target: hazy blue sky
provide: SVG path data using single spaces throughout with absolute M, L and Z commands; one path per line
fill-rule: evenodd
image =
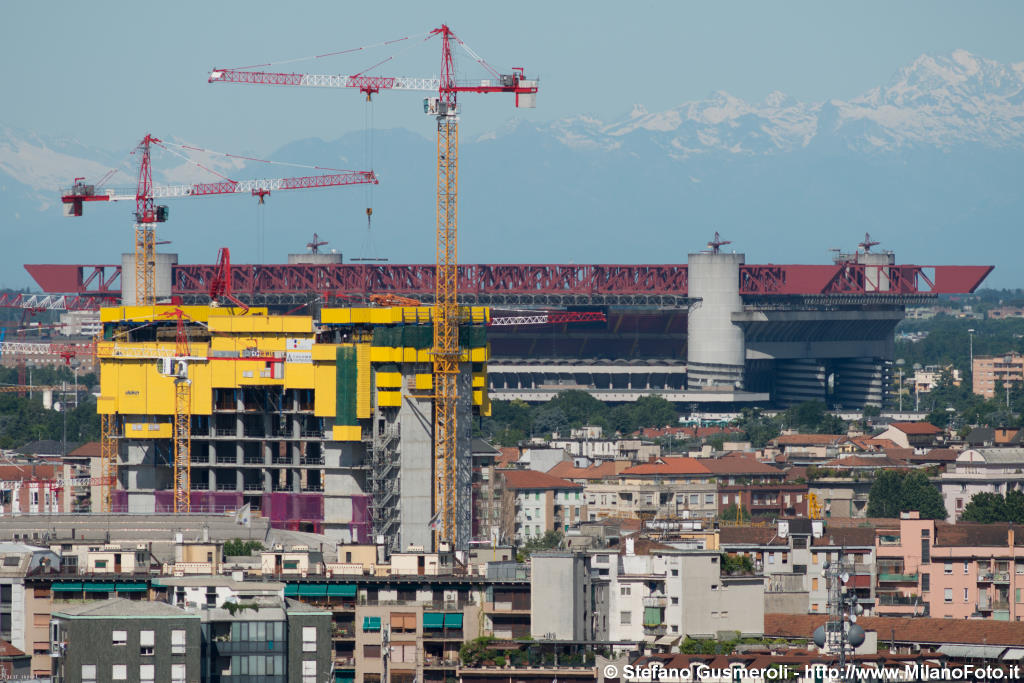
M 752 101 L 778 89 L 801 99 L 850 98 L 887 81 L 896 70 L 923 53 L 945 53 L 959 47 L 1004 62 L 1023 61 L 1024 2 L 915 2 L 461 2 L 251 2 L 28 2 L 5 1 L 0 29 L 0 123 L 50 134 L 71 136 L 88 145 L 126 150 L 146 132 L 186 139 L 215 149 L 266 154 L 287 141 L 313 136 L 330 139 L 364 127 L 365 107 L 357 93 L 207 84 L 205 75 L 212 66 L 237 66 L 322 53 L 424 32 L 445 21 L 474 49 L 501 70 L 520 65 L 542 78 L 538 109 L 518 114 L 537 121 L 585 113 L 607 120 L 623 115 L 637 102 L 654 112 L 722 90 Z M 414 94 L 381 95 L 373 108 L 377 128 L 403 126 L 431 136 L 432 127 Z M 475 96 L 464 101 L 464 131 L 472 135 L 493 128 L 516 114 L 508 98 Z M 376 72 L 385 75 L 432 76 L 438 72 L 438 43 L 431 41 Z M 377 51 L 357 57 L 297 63 L 284 69 L 345 74 L 361 70 L 390 52 Z

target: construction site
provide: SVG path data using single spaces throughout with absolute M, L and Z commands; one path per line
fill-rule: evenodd
M 171 215 L 161 200 L 245 194 L 262 202 L 275 191 L 377 184 L 375 172 L 328 168 L 330 174 L 169 186 L 154 184 L 151 152 L 160 149 L 180 155 L 192 149 L 147 134 L 136 147 L 137 185 L 127 192 L 79 178 L 61 195 L 65 215 L 75 217 L 109 202 L 134 202 L 134 244 L 113 264 L 26 264 L 43 295 L 5 295 L 0 305 L 29 311 L 56 310 L 84 316 L 100 330 L 94 348 L 100 374 L 99 412 L 102 418 L 101 499 L 92 509 L 112 513 L 216 513 L 249 507 L 278 528 L 319 532 L 348 543 L 378 543 L 393 551 L 409 547 L 466 549 L 471 541 L 471 430 L 474 417 L 489 414 L 491 398 L 544 401 L 567 389 L 582 389 L 608 402 L 627 402 L 654 393 L 685 408 L 731 410 L 750 405 L 785 406 L 815 398 L 844 409 L 883 404 L 890 381 L 895 328 L 911 304 L 977 289 L 992 267 L 903 265 L 869 238 L 828 265 L 750 265 L 718 235 L 682 263 L 646 265 L 458 264 L 459 97 L 470 94 L 511 93 L 516 107 L 534 107 L 539 84 L 521 69 L 499 72 L 471 53 L 491 73 L 481 81 L 456 81 L 453 50 L 463 44 L 446 25 L 428 34 L 442 44 L 440 79 L 304 74 L 214 68 L 209 83 L 353 89 L 369 99 L 387 91 L 428 92 L 422 108 L 437 123 L 436 250 L 433 264 L 345 263 L 341 254 L 320 252 L 319 235 L 284 265 L 233 264 L 225 247 L 214 264 L 179 264 L 178 254 L 158 252 L 156 227 Z M 54 345 L 19 341 L 4 350 L 24 355 L 60 353 Z

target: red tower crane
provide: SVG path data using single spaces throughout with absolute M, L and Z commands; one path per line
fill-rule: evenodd
M 441 77 L 437 79 L 373 76 L 365 74 L 369 69 L 351 76 L 270 72 L 215 68 L 210 73 L 208 82 L 356 89 L 369 97 L 383 90 L 407 90 L 437 93 L 424 100 L 424 112 L 437 118 L 436 257 L 433 354 L 434 396 L 433 453 L 435 479 L 433 528 L 437 529 L 435 539 L 458 548 L 466 547 L 469 540 L 469 492 L 458 483 L 465 479 L 465 465 L 459 463 L 456 447 L 457 382 L 460 354 L 458 344 L 459 309 L 457 302 L 457 260 L 458 94 L 463 93 L 513 93 L 516 107 L 535 107 L 537 79 L 525 79 L 523 68 L 513 68 L 510 73 L 500 74 L 455 35 L 446 24 L 428 33 L 424 40 L 441 37 Z M 493 79 L 459 83 L 456 79 L 452 43 L 457 43 L 491 74 Z
M 243 193 L 258 197 L 261 203 L 271 191 L 372 183 L 377 185 L 378 181 L 372 171 L 350 171 L 330 169 L 338 172 L 332 174 L 285 178 L 237 181 L 221 176 L 221 180 L 216 182 L 166 186 L 154 185 L 152 179 L 151 146 L 156 145 L 166 149 L 173 144 L 147 134 L 132 153 L 140 156 L 139 174 L 135 191 L 98 190 L 96 185 L 86 184 L 78 177 L 72 187 L 62 192 L 65 216 L 81 216 L 85 202 L 104 201 L 135 201 L 135 288 L 136 302 L 146 305 L 155 304 L 155 224 L 165 222 L 169 216 L 168 207 L 154 204 L 156 199 L 167 199 Z

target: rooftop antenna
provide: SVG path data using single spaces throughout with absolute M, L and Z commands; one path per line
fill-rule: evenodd
M 866 253 L 870 252 L 871 247 L 881 244 L 879 241 L 872 241 L 869 233 L 865 233 L 865 237 L 863 242 L 858 245 L 859 247 L 863 248 L 864 252 Z
M 714 234 L 714 239 L 706 245 L 711 249 L 713 254 L 719 254 L 720 247 L 724 245 L 731 244 L 733 241 L 725 240 L 721 240 L 720 235 L 717 230 Z

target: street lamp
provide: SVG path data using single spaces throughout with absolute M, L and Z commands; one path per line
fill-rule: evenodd
M 895 362 L 898 367 L 899 377 L 899 412 L 902 413 L 903 403 L 903 366 L 905 363 L 905 359 L 899 358 Z
M 970 370 L 973 384 L 973 336 L 975 332 L 975 329 L 972 328 L 968 329 L 969 339 L 969 346 Z

